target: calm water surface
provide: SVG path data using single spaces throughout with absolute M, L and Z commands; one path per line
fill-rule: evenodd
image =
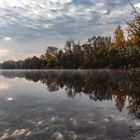
M 0 71 L 0 140 L 139 140 L 140 138 L 140 71 L 83 71 L 78 70 L 76 71 L 72 70 L 68 71 L 57 70 L 53 71 L 22 71 L 11 70 L 7 71 Z

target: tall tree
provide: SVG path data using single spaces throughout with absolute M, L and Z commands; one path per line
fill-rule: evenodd
M 136 47 L 140 47 L 140 15 L 135 15 L 133 19 L 131 21 L 127 23 L 128 25 L 128 41 L 130 44 L 131 45 Z
M 121 26 L 119 25 L 118 25 L 114 33 L 114 47 L 116 48 L 120 48 L 124 47 L 125 39 L 124 32 Z

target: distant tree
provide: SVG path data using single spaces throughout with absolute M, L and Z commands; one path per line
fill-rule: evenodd
M 58 52 L 58 48 L 54 47 L 50 47 L 52 46 L 48 47 L 46 51 L 41 57 L 43 61 L 46 61 L 46 68 L 55 68 L 56 58 Z

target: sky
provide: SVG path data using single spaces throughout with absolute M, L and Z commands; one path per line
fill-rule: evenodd
M 126 20 L 131 20 L 131 12 L 132 10 L 127 0 L 0 0 L 0 62 L 8 60 L 17 60 L 22 59 L 36 55 L 38 56 L 46 50 L 47 46 L 55 46 L 59 48 L 64 48 L 65 40 L 69 39 L 73 39 L 76 41 L 80 40 L 81 42 L 85 42 L 89 38 L 95 35 L 96 36 L 100 35 L 103 36 L 112 36 L 112 34 L 117 25 L 122 25 L 122 27 L 126 28 Z M 137 8 L 137 10 L 140 10 L 140 0 L 134 0 L 134 4 Z

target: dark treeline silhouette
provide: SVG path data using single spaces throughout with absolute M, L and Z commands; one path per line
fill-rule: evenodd
M 111 37 L 104 37 L 100 36 L 96 37 L 94 36 L 90 38 L 89 38 L 87 42 L 83 44 L 77 43 L 71 39 L 66 41 L 64 49 L 59 49 L 55 47 L 51 47 L 51 46 L 47 48 L 46 52 L 39 57 L 34 56 L 30 58 L 28 58 L 24 60 L 15 61 L 11 60 L 3 62 L 2 67 L 4 69 L 59 69 L 83 69 L 104 68 L 133 68 L 140 67 L 140 16 L 136 11 L 133 15 L 133 19 L 131 21 L 127 22 L 127 34 L 125 37 L 124 32 L 124 31 L 120 25 L 118 25 L 118 26 L 114 32 L 114 36 L 112 40 Z
M 6 72 L 4 71 L 0 73 L 2 75 L 8 78 L 12 78 L 17 77 L 23 78 L 37 82 L 39 81 L 45 85 L 50 92 L 57 91 L 61 89 L 63 89 L 67 95 L 69 97 L 73 98 L 78 95 L 82 96 L 83 94 L 89 96 L 90 99 L 96 101 L 110 100 L 114 100 L 117 108 L 120 112 L 121 112 L 126 104 L 127 107 L 129 112 L 133 119 L 134 118 L 138 118 L 140 119 L 140 84 L 140 72 L 135 71 L 109 71 L 111 72 L 103 71 L 72 71 L 66 71 L 60 70 L 62 71 L 31 71 L 33 72 L 25 71 L 12 71 Z

